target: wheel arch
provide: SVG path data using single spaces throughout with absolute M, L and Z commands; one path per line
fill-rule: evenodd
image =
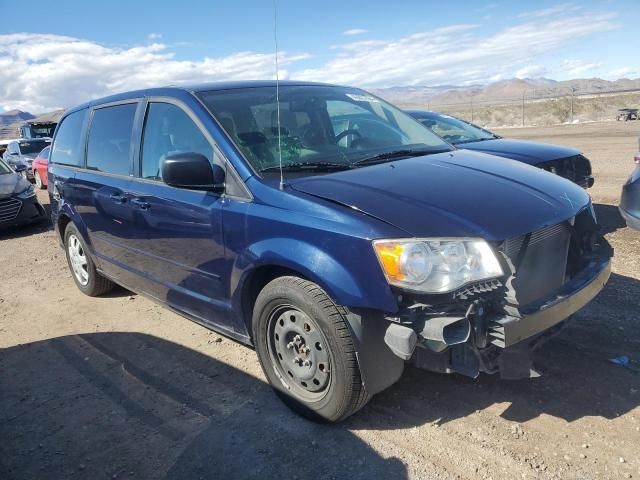
M 381 312 L 358 308 L 348 311 L 346 319 L 351 331 L 363 383 L 366 387 L 369 394 L 373 395 L 387 388 L 400 378 L 404 369 L 404 361 L 392 353 L 384 341 L 384 335 L 388 323 Z M 241 296 L 241 310 L 250 345 L 254 345 L 253 332 L 253 313 L 255 302 L 261 290 L 271 281 L 282 276 L 295 276 L 315 283 L 322 288 L 336 304 L 340 305 L 329 293 L 323 285 L 300 270 L 275 264 L 265 264 L 251 270 L 244 281 Z
M 344 264 L 326 251 L 313 244 L 289 238 L 274 238 L 255 243 L 245 250 L 237 257 L 230 276 L 230 288 L 232 307 L 237 312 L 242 312 L 242 318 L 250 336 L 251 334 L 251 318 L 255 301 L 261 289 L 270 281 L 280 276 L 289 275 L 297 276 L 315 283 L 337 304 L 349 308 L 364 308 L 390 312 L 397 311 L 397 303 L 387 284 L 379 285 L 368 275 L 359 269 Z
M 242 318 L 251 344 L 253 344 L 253 336 L 252 319 L 255 302 L 259 294 L 268 283 L 277 278 L 284 276 L 294 276 L 309 280 L 305 274 L 292 268 L 276 264 L 265 264 L 256 267 L 248 272 L 242 283 L 240 295 L 241 302 L 240 307 L 242 314 Z
M 70 216 L 65 213 L 59 213 L 57 220 L 57 230 L 59 237 L 60 244 L 64 244 L 64 235 L 67 227 L 71 220 Z

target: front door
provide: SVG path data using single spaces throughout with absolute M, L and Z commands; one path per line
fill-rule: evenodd
M 142 138 L 140 160 L 140 175 L 132 181 L 127 195 L 134 212 L 134 227 L 138 238 L 144 238 L 139 249 L 140 270 L 144 284 L 141 288 L 148 294 L 181 311 L 222 328 L 227 328 L 229 303 L 223 287 L 224 250 L 222 224 L 223 197 L 211 192 L 181 189 L 166 185 L 161 178 L 161 161 L 169 155 L 188 152 L 200 153 L 208 158 L 212 164 L 220 161 L 211 142 L 207 139 L 196 118 L 182 104 L 152 101 L 148 104 Z

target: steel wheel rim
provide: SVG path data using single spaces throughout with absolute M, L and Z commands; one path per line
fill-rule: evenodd
M 89 279 L 88 264 L 87 258 L 83 247 L 77 236 L 73 234 L 69 236 L 68 243 L 68 252 L 70 264 L 75 277 L 80 284 L 84 286 L 88 284 Z
M 308 315 L 292 305 L 283 305 L 274 309 L 269 316 L 267 331 L 268 336 L 267 340 L 269 353 L 274 370 L 285 388 L 292 393 L 306 401 L 316 401 L 322 398 L 327 394 L 332 380 L 331 369 L 332 363 L 327 340 L 317 323 Z

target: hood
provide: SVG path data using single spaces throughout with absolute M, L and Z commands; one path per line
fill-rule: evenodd
M 550 144 L 508 139 L 495 139 L 483 141 L 459 144 L 458 148 L 472 150 L 512 159 L 532 165 L 536 165 L 548 161 L 574 156 L 582 152 L 573 148 Z
M 411 236 L 465 236 L 480 237 L 490 240 L 503 240 L 558 223 L 573 216 L 589 204 L 590 198 L 582 188 L 558 176 L 524 164 L 464 150 L 412 158 L 319 176 L 293 180 L 288 184 L 297 191 L 323 198 L 363 212 L 405 231 Z
M 0 197 L 9 196 L 27 189 L 31 184 L 21 175 L 14 173 L 0 175 Z

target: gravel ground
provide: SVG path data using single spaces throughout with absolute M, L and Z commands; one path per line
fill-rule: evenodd
M 640 122 L 611 123 L 503 130 L 502 135 L 571 145 L 582 149 L 593 162 L 596 184 L 592 191 L 597 213 L 616 251 L 611 282 L 595 301 L 579 313 L 571 325 L 536 352 L 536 366 L 544 375 L 538 379 L 509 382 L 485 374 L 474 381 L 460 376 L 444 376 L 408 368 L 398 384 L 375 397 L 363 410 L 339 426 L 314 425 L 293 415 L 275 398 L 263 377 L 253 351 L 190 322 L 141 297 L 121 289 L 101 298 L 86 298 L 75 287 L 53 232 L 45 224 L 0 235 L 0 457 L 0 478 L 182 478 L 336 478 L 363 479 L 482 478 L 599 479 L 640 478 L 640 312 L 640 234 L 626 229 L 615 208 L 621 185 L 633 169 L 632 157 L 640 131 Z M 620 355 L 631 356 L 631 369 L 613 365 L 607 359 Z

